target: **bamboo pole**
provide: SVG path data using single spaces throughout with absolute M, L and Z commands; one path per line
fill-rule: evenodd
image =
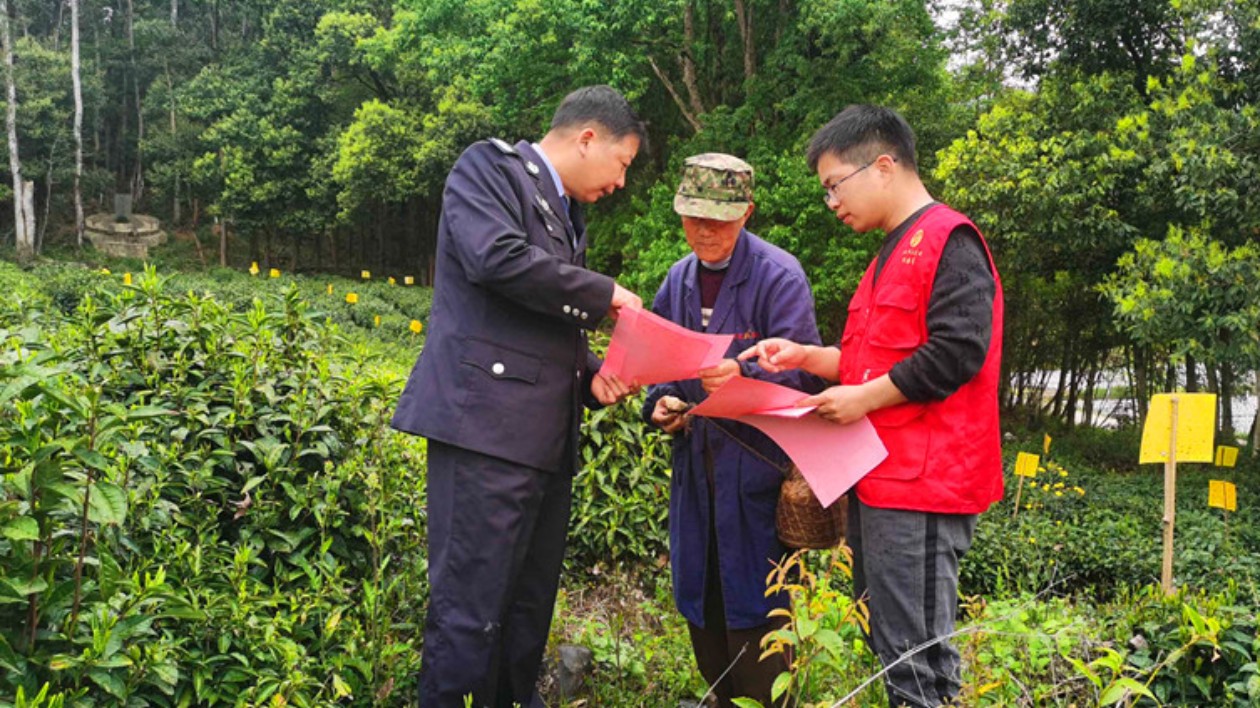
M 1176 463 L 1178 420 L 1178 409 L 1179 397 L 1174 395 L 1170 399 L 1171 417 L 1168 458 L 1165 463 L 1164 486 L 1163 547 L 1163 559 L 1161 581 L 1163 591 L 1167 596 L 1174 592 L 1173 579 L 1173 558 L 1176 492 Z

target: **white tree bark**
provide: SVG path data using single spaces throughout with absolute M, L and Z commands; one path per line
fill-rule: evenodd
M 76 239 L 79 247 L 83 246 L 85 225 L 82 199 L 81 180 L 83 168 L 83 150 L 82 129 L 83 109 L 80 64 L 79 0 L 69 0 L 71 11 L 71 41 L 72 79 L 74 99 L 74 114 L 75 164 L 74 194 Z
M 35 185 L 33 181 L 23 181 L 22 186 L 22 212 L 25 223 L 25 231 L 27 240 L 30 246 L 28 257 L 36 252 L 34 240 L 37 232 L 36 227 L 34 204 Z
M 20 261 L 24 262 L 30 260 L 34 255 L 34 243 L 33 214 L 26 214 L 25 209 L 28 183 L 24 183 L 21 175 L 16 118 L 16 109 L 17 101 L 8 0 L 0 0 L 0 43 L 3 47 L 6 93 L 6 119 L 10 167 L 13 183 L 14 223 L 17 254 Z

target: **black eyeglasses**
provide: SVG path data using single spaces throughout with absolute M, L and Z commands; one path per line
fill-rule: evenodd
M 825 192 L 823 199 L 825 203 L 830 203 L 833 201 L 838 201 L 836 194 L 837 189 L 840 185 L 854 177 L 875 163 L 878 159 L 878 157 L 863 165 L 848 175 L 836 181 L 829 185 L 824 185 Z

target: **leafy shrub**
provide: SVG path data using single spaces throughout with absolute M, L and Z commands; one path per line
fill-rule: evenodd
M 1260 703 L 1260 673 L 1256 669 L 1260 651 L 1260 638 L 1254 604 L 1247 607 L 1239 606 L 1236 590 L 1230 587 L 1217 594 L 1185 592 L 1166 597 L 1157 587 L 1151 586 L 1125 596 L 1117 606 L 1121 614 L 1115 624 L 1118 643 L 1124 651 L 1108 650 L 1114 658 L 1113 673 L 1137 680 L 1157 701 L 1142 698 L 1135 705 L 1178 705 L 1253 706 Z M 1134 695 L 1148 695 L 1135 690 Z
M 66 314 L 53 288 L 48 312 L 0 310 L 0 616 L 0 694 L 36 696 L 45 686 L 77 705 L 291 703 L 297 705 L 382 701 L 404 694 L 418 661 L 415 617 L 424 598 L 422 446 L 384 426 L 401 382 L 367 350 L 347 344 L 333 327 L 322 326 L 296 287 L 255 300 L 242 312 L 194 291 L 183 295 L 150 270 L 127 286 L 92 272 L 65 276 L 67 293 L 81 287 L 76 308 Z
M 640 396 L 587 414 L 581 457 L 582 468 L 575 480 L 573 514 L 569 537 L 569 560 L 579 568 L 590 569 L 611 565 L 642 566 L 651 562 L 663 564 L 668 552 L 668 522 L 670 478 L 670 445 L 667 436 L 640 419 Z
M 1006 596 L 1050 591 L 1062 595 L 1087 593 L 1097 601 L 1113 600 L 1121 590 L 1159 582 L 1162 556 L 1162 469 L 1150 465 L 1135 472 L 1101 472 L 1082 463 L 1049 461 L 1042 465 L 1037 478 L 1024 481 L 1018 516 L 1013 506 L 1019 479 L 1012 474 L 1007 477 L 1005 498 L 980 517 L 973 545 L 959 568 L 964 593 Z M 1208 591 L 1222 591 L 1233 581 L 1243 594 L 1260 602 L 1260 537 L 1254 485 L 1248 486 L 1246 469 L 1232 472 L 1185 464 L 1179 468 L 1174 571 L 1177 583 Z M 1238 513 L 1232 513 L 1227 526 L 1220 511 L 1206 509 L 1208 480 L 1238 478 Z M 1223 556 L 1231 559 L 1227 567 L 1219 561 Z

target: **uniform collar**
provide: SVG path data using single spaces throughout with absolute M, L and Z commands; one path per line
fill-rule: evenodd
M 539 143 L 532 143 L 531 146 L 538 156 L 550 175 L 556 188 L 557 192 L 566 203 L 568 203 L 568 199 L 565 192 L 565 188 L 561 179 L 547 155 Z

